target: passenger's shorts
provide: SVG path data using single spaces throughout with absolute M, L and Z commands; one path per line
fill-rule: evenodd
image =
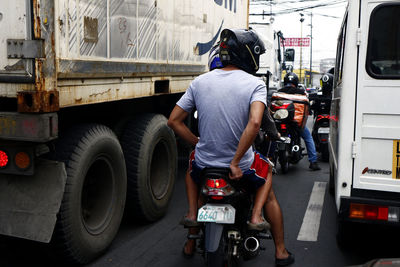
M 254 160 L 250 168 L 244 172 L 242 178 L 245 182 L 247 189 L 254 192 L 266 182 L 270 168 L 272 168 L 271 162 L 265 157 L 261 154 L 255 150 L 254 155 Z M 202 169 L 196 164 L 195 159 L 195 153 L 194 149 L 190 155 L 189 162 L 189 171 L 192 178 L 196 184 L 201 185 L 202 181 L 201 180 L 201 173 Z

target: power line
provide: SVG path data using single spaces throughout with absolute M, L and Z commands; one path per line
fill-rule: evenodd
M 250 15 L 274 15 L 278 15 L 291 13 L 298 12 L 310 9 L 318 8 L 323 7 L 330 7 L 334 5 L 342 4 L 346 2 L 348 2 L 344 0 L 340 0 L 342 1 L 336 1 L 334 2 L 330 1 L 330 3 L 322 3 L 318 5 L 307 6 L 295 8 L 290 8 L 282 10 L 276 11 L 277 12 L 264 13 L 264 12 L 260 14 L 261 13 L 257 13 L 249 14 Z M 306 0 L 309 1 L 316 1 L 314 0 Z M 331 16 L 329 15 L 323 15 L 326 16 Z

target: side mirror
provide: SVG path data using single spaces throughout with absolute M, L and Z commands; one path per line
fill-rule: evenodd
M 285 61 L 294 61 L 295 57 L 295 50 L 293 48 L 289 48 L 285 50 L 285 52 L 284 57 Z

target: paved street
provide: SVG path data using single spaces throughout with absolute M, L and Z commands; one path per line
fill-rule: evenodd
M 327 188 L 324 189 L 322 210 L 319 227 L 316 241 L 302 241 L 298 240 L 300 230 L 302 226 L 315 182 L 328 182 L 328 163 L 321 163 L 322 171 L 309 172 L 307 159 L 305 157 L 300 163 L 292 167 L 287 175 L 278 174 L 274 176 L 273 187 L 283 210 L 285 226 L 285 239 L 287 246 L 296 256 L 296 263 L 292 266 L 320 266 L 333 267 L 360 264 L 377 257 L 395 257 L 399 255 L 396 247 L 390 244 L 390 240 L 398 240 L 399 232 L 392 229 L 381 229 L 374 231 L 358 227 L 359 231 L 355 231 L 354 238 L 359 239 L 346 250 L 339 249 L 335 240 L 336 225 L 335 208 L 332 196 L 329 195 Z M 186 199 L 183 180 L 184 168 L 182 162 L 172 201 L 167 216 L 158 222 L 147 225 L 140 225 L 129 222 L 125 219 L 115 240 L 106 254 L 87 267 L 129 266 L 140 267 L 151 266 L 155 267 L 204 266 L 203 259 L 200 254 L 189 260 L 183 258 L 181 254 L 182 246 L 185 240 L 185 230 L 177 223 L 186 210 Z M 52 253 L 44 246 L 36 243 L 5 238 L 0 242 L 0 266 L 62 266 L 63 264 L 53 257 Z M 253 260 L 245 262 L 244 266 L 273 266 L 274 260 L 274 248 L 272 240 L 267 240 L 262 242 L 266 250 L 261 252 L 260 256 Z
M 320 161 L 321 171 L 310 171 L 308 167 L 307 155 L 296 165 L 291 165 L 288 173 L 284 175 L 280 173 L 280 166 L 276 166 L 279 173 L 273 176 L 273 188 L 283 211 L 285 230 L 285 241 L 288 249 L 296 255 L 296 261 L 293 267 L 332 267 L 358 265 L 375 258 L 392 258 L 400 256 L 397 246 L 391 245 L 400 239 L 400 230 L 391 228 L 371 227 L 356 226 L 353 233 L 353 242 L 347 244 L 346 248 L 339 248 L 336 242 L 336 213 L 334 200 L 328 190 L 329 164 Z M 167 215 L 159 221 L 151 224 L 141 224 L 124 219 L 117 236 L 106 254 L 90 264 L 86 267 L 145 267 L 149 266 L 156 267 L 203 267 L 204 263 L 202 256 L 198 253 L 191 259 L 182 258 L 182 249 L 186 236 L 186 231 L 178 223 L 185 212 L 187 207 L 184 185 L 184 173 L 187 161 L 182 158 L 179 162 L 179 171 L 173 196 Z M 48 245 L 43 245 L 33 242 L 11 238 L 1 238 L 0 243 L 0 266 L 70 266 L 55 258 Z M 258 257 L 242 264 L 249 267 L 274 266 L 274 246 L 272 240 L 264 240 L 261 245 L 266 248 Z M 308 127 L 312 127 L 312 116 L 308 121 Z

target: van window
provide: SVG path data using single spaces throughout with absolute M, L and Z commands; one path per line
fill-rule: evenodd
M 347 12 L 346 12 L 343 24 L 342 25 L 338 38 L 337 48 L 336 55 L 336 60 L 334 76 L 334 87 L 335 89 L 337 85 L 341 83 L 342 79 L 343 69 L 344 54 L 345 44 L 346 33 L 347 23 Z
M 400 79 L 400 4 L 384 4 L 375 8 L 372 13 L 370 19 L 367 56 L 366 69 L 369 75 L 374 78 L 381 79 Z

